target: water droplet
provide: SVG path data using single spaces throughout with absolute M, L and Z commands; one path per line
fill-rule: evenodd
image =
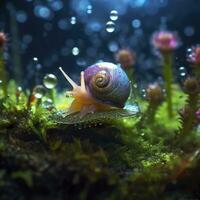
M 36 88 L 33 89 L 33 94 L 37 99 L 41 99 L 45 94 L 45 89 L 42 85 L 38 85 L 34 87 Z
M 144 89 L 141 90 L 142 94 L 142 97 L 145 98 L 146 96 L 146 90 Z
M 70 22 L 72 25 L 76 24 L 76 17 L 72 16 L 74 17 L 71 17 Z
M 112 10 L 110 13 L 110 19 L 114 21 L 116 21 L 118 18 L 118 12 L 116 10 Z
M 20 85 L 18 88 L 17 86 L 17 91 L 20 92 L 22 92 L 22 87 Z
M 33 57 L 33 61 L 38 62 L 38 58 L 37 57 Z
M 92 5 L 88 5 L 87 8 L 87 14 L 91 14 L 92 12 Z
M 133 29 L 134 28 L 140 28 L 141 25 L 141 21 L 138 19 L 134 19 L 132 22 Z
M 115 30 L 115 23 L 111 21 L 108 21 L 106 24 L 106 31 L 110 33 L 114 32 Z
M 57 77 L 53 74 L 49 74 L 45 75 L 45 77 L 43 79 L 43 83 L 45 87 L 49 89 L 53 89 L 57 84 Z
M 185 67 L 181 66 L 179 69 L 179 73 L 181 77 L 185 77 L 187 73 Z
M 79 48 L 78 47 L 74 47 L 72 50 L 72 54 L 75 56 L 77 56 L 79 53 Z
M 34 14 L 38 17 L 45 19 L 50 19 L 52 14 L 51 10 L 47 7 L 46 6 L 38 5 L 34 8 Z
M 22 11 L 18 11 L 16 14 L 16 19 L 19 23 L 23 23 L 27 21 L 27 16 L 26 12 Z
M 52 109 L 54 107 L 53 102 L 52 100 L 48 98 L 49 99 L 45 99 L 42 103 L 42 106 L 46 109 Z
M 113 41 L 109 43 L 108 46 L 109 50 L 112 52 L 117 52 L 119 48 L 118 44 L 116 44 L 118 43 Z

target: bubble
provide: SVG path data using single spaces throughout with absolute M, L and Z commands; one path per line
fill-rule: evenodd
M 191 26 L 187 26 L 184 30 L 184 34 L 189 37 L 193 36 L 195 32 L 194 28 Z
M 22 92 L 22 87 L 20 85 L 18 88 L 17 86 L 17 91 L 20 92 Z
M 16 14 L 16 20 L 20 23 L 22 23 L 26 22 L 27 18 L 27 14 L 23 11 L 18 11 Z
M 146 96 L 146 90 L 144 89 L 141 90 L 142 96 L 144 99 Z
M 70 22 L 72 25 L 76 24 L 76 17 L 72 16 L 74 17 L 71 17 Z
M 78 47 L 74 47 L 72 50 L 72 54 L 75 56 L 77 56 L 79 53 L 79 48 Z
M 43 79 L 43 83 L 46 88 L 51 89 L 55 88 L 55 87 L 57 84 L 57 77 L 53 74 L 49 74 L 45 75 L 45 77 Z
M 106 24 L 106 31 L 110 33 L 114 32 L 115 30 L 115 23 L 111 21 L 108 21 Z
M 116 21 L 118 18 L 118 12 L 116 10 L 112 10 L 110 13 L 110 18 L 112 21 Z
M 117 52 L 119 48 L 118 44 L 116 44 L 118 43 L 113 41 L 109 43 L 108 46 L 109 50 L 112 52 Z
M 88 5 L 87 8 L 87 14 L 92 14 L 92 5 Z
M 40 5 L 36 5 L 38 6 L 35 6 L 34 10 L 34 14 L 38 17 L 45 19 L 49 19 L 50 18 L 52 13 L 51 12 L 49 8 L 45 6 Z
M 60 10 L 63 8 L 63 2 L 60 0 L 55 0 L 57 1 L 52 1 L 50 4 L 51 8 L 55 11 L 59 11 Z
M 96 21 L 91 21 L 90 23 L 86 24 L 86 30 L 85 30 L 88 35 L 91 35 L 91 32 L 99 32 L 102 28 L 102 27 L 101 23 L 100 23 Z
M 86 60 L 84 58 L 81 58 L 77 59 L 77 63 L 76 61 L 77 65 L 84 67 L 82 66 L 86 66 Z
M 33 94 L 37 99 L 41 99 L 45 94 L 45 89 L 42 85 L 38 85 L 36 86 L 35 86 L 33 90 Z
M 179 73 L 181 77 L 185 77 L 187 73 L 185 68 L 186 67 L 183 66 L 179 67 Z
M 49 99 L 45 99 L 42 103 L 43 108 L 48 109 L 52 109 L 54 107 L 53 102 L 52 100 L 48 98 Z
M 141 21 L 138 19 L 134 19 L 132 22 L 133 29 L 134 28 L 140 28 L 141 25 Z
M 64 19 L 60 19 L 58 22 L 58 27 L 62 30 L 67 30 L 68 28 L 68 24 L 66 20 Z
M 130 3 L 132 7 L 141 7 L 145 4 L 146 0 L 134 0 L 136 1 L 131 1 Z

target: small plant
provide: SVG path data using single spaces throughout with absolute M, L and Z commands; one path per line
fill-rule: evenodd
M 161 31 L 154 33 L 154 34 L 152 38 L 152 43 L 155 49 L 157 49 L 160 53 L 162 61 L 163 69 L 163 75 L 165 82 L 166 98 L 167 102 L 167 106 L 168 116 L 171 117 L 173 116 L 172 97 L 172 84 L 174 80 L 173 75 L 173 67 L 172 69 L 173 61 L 173 51 L 179 46 L 179 42 L 176 34 L 172 32 L 168 31 Z

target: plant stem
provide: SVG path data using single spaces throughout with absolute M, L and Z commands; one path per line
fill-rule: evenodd
M 188 115 L 185 119 L 184 117 L 182 121 L 183 124 L 182 128 L 180 132 L 181 132 L 181 135 L 188 135 L 193 129 L 195 121 L 196 115 L 196 113 L 195 115 L 198 105 L 198 95 L 194 95 L 196 96 L 189 96 L 188 105 L 189 110 L 188 111 Z
M 147 116 L 147 121 L 149 125 L 150 123 L 150 125 L 154 123 L 155 120 L 155 116 L 158 109 L 159 105 L 155 104 L 149 104 L 149 106 L 147 110 L 148 115 Z
M 7 83 L 8 85 L 7 80 L 7 74 L 5 66 L 5 63 L 3 57 L 3 51 L 4 50 L 0 49 L 0 80 L 3 82 L 1 83 L 4 96 L 5 97 L 7 97 Z
M 55 102 L 54 89 L 49 89 L 48 91 L 48 95 L 50 99 L 51 99 L 53 103 Z
M 163 55 L 163 74 L 165 81 L 166 98 L 167 102 L 167 108 L 168 116 L 169 118 L 173 116 L 172 101 L 172 84 L 173 80 L 172 63 L 172 56 L 170 53 L 168 54 Z

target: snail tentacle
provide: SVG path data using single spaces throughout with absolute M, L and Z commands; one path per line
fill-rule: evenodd
M 62 73 L 66 79 L 70 84 L 73 88 L 74 89 L 79 86 L 66 74 L 62 68 L 63 67 L 59 67 L 59 69 Z

